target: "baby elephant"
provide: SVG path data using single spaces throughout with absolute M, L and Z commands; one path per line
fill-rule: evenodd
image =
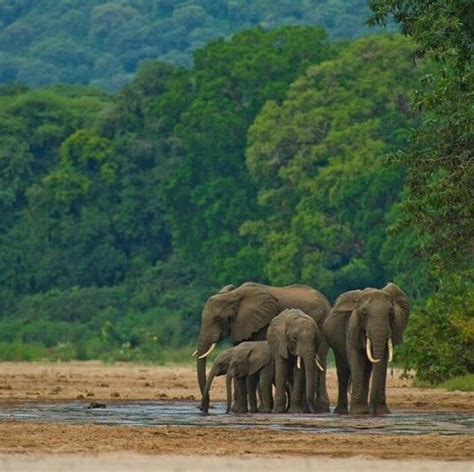
M 204 414 L 208 413 L 210 400 L 209 393 L 215 376 L 226 375 L 227 414 L 230 410 L 232 398 L 232 379 L 235 378 L 238 386 L 236 404 L 233 410 L 237 413 L 248 413 L 248 402 L 250 402 L 250 412 L 258 412 L 256 392 L 258 386 L 261 398 L 260 412 L 269 412 L 272 407 L 272 385 L 274 374 L 273 360 L 267 341 L 261 341 L 256 342 L 244 342 L 221 353 L 217 357 L 207 379 L 201 403 L 201 409 Z
M 238 389 L 235 412 L 240 413 L 248 413 L 248 404 L 250 404 L 250 412 L 270 413 L 273 406 L 272 389 L 274 377 L 274 364 L 272 355 L 267 341 L 260 341 L 258 342 L 245 342 L 240 344 L 236 349 L 229 366 L 227 374 L 227 378 L 234 378 L 237 383 Z M 256 396 L 257 386 L 261 403 L 258 409 Z M 227 412 L 230 408 L 229 394 L 227 394 Z
M 310 412 L 314 413 L 318 411 L 315 401 L 316 369 L 324 370 L 317 356 L 321 336 L 316 322 L 308 315 L 298 309 L 286 309 L 273 319 L 269 326 L 267 333 L 267 339 L 275 361 L 275 381 L 276 389 L 273 413 L 282 413 L 286 412 L 286 387 L 293 370 L 293 388 L 290 400 L 289 412 L 298 413 L 305 409 L 304 405 L 303 390 L 305 386 L 305 395 L 306 405 Z

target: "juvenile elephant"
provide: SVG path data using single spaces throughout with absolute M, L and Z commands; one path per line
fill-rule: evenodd
M 293 369 L 293 389 L 291 395 L 289 411 L 293 413 L 301 412 L 303 408 L 303 389 L 305 385 L 305 398 L 307 406 L 312 413 L 318 412 L 315 403 L 315 382 L 317 369 L 323 370 L 317 354 L 321 340 L 321 335 L 315 320 L 299 309 L 286 309 L 271 321 L 267 334 L 268 343 L 275 359 L 275 381 L 276 387 L 273 413 L 282 413 L 286 411 L 286 387 Z
M 248 413 L 248 404 L 250 404 L 250 412 L 270 413 L 273 406 L 272 389 L 275 371 L 274 360 L 267 341 L 258 341 L 256 342 L 244 342 L 238 345 L 235 349 L 235 353 L 231 360 L 227 374 L 227 380 L 229 377 L 236 380 L 238 387 L 238 393 L 236 404 L 235 412 L 240 413 Z M 227 397 L 227 411 L 230 411 L 230 396 L 228 392 Z M 257 408 L 257 396 L 256 398 L 257 387 L 260 398 L 260 406 Z M 226 381 L 228 387 L 230 382 Z
M 326 297 L 313 288 L 303 285 L 293 285 L 285 287 L 273 287 L 255 283 L 249 282 L 237 287 L 229 285 L 208 299 L 203 309 L 201 325 L 197 349 L 197 372 L 200 389 L 203 394 L 206 383 L 206 358 L 218 342 L 225 338 L 230 337 L 234 345 L 246 340 L 257 341 L 266 339 L 266 332 L 269 324 L 284 308 L 299 308 L 313 318 L 322 331 L 322 325 L 330 311 L 330 305 Z M 319 372 L 318 377 L 318 408 L 322 411 L 329 411 L 329 400 L 327 394 L 325 372 Z M 319 356 L 324 367 L 329 347 L 325 340 L 321 339 L 319 350 Z
M 362 414 L 366 413 L 379 414 L 390 413 L 386 401 L 386 386 L 387 364 L 393 357 L 393 346 L 402 342 L 403 333 L 408 323 L 410 308 L 408 299 L 404 292 L 393 283 L 389 283 L 382 289 L 369 288 L 347 292 L 339 296 L 329 316 L 324 323 L 324 332 L 330 345 L 334 349 L 338 378 L 338 401 L 335 413 L 348 413 L 348 392 L 349 380 L 352 384 L 350 414 Z M 368 400 L 370 382 L 370 402 Z
M 210 400 L 209 393 L 215 376 L 226 375 L 226 382 L 227 414 L 230 410 L 232 398 L 232 378 L 236 379 L 238 387 L 238 394 L 234 411 L 238 413 L 248 413 L 248 402 L 250 402 L 250 412 L 257 412 L 257 386 L 260 393 L 261 404 L 260 412 L 270 412 L 272 404 L 272 384 L 274 376 L 274 365 L 272 356 L 267 341 L 245 342 L 224 351 L 217 357 L 207 379 L 201 402 L 201 409 L 204 414 L 208 412 Z

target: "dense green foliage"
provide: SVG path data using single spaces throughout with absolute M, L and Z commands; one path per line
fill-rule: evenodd
M 36 104 L 38 113 L 48 107 L 36 100 L 36 95 L 60 93 L 55 89 L 38 92 L 18 89 L 16 95 L 3 102 L 5 122 L 30 113 L 29 121 L 40 127 L 18 135 L 29 159 L 45 163 L 42 172 L 27 168 L 31 180 L 25 180 L 15 199 L 8 199 L 10 216 L 2 228 L 0 262 L 3 318 L 0 324 L 0 341 L 15 343 L 41 343 L 51 348 L 54 357 L 58 346 L 72 346 L 81 358 L 110 356 L 116 350 L 123 359 L 122 349 L 131 349 L 130 358 L 161 358 L 162 351 L 194 341 L 202 302 L 212 289 L 229 280 L 236 282 L 259 277 L 260 263 L 256 249 L 237 235 L 240 224 L 256 214 L 255 192 L 245 166 L 246 131 L 267 99 L 282 100 L 290 83 L 310 64 L 321 62 L 334 54 L 323 31 L 318 28 L 285 28 L 268 32 L 258 29 L 236 35 L 231 42 L 219 41 L 196 53 L 195 68 L 190 71 L 155 62 L 144 67 L 133 83 L 113 99 L 98 94 L 95 115 L 89 116 L 85 107 L 83 119 L 76 127 L 69 115 L 76 109 L 65 101 L 62 112 L 70 131 L 40 150 L 35 148 L 36 134 L 54 127 L 56 116 L 44 113 L 37 117 L 30 102 Z M 8 179 L 11 161 L 8 153 L 2 163 L 2 172 Z M 82 90 L 85 97 L 96 92 Z M 5 125 L 5 133 L 16 133 Z
M 333 38 L 354 38 L 369 32 L 364 22 L 368 11 L 367 0 L 320 0 L 316 1 L 298 0 L 71 0 L 54 1 L 46 0 L 0 0 L 0 83 L 16 80 L 31 86 L 37 86 L 58 83 L 90 84 L 110 91 L 118 89 L 131 79 L 140 64 L 150 60 L 160 60 L 182 65 L 191 65 L 193 51 L 218 38 L 226 38 L 243 29 L 259 26 L 267 29 L 287 25 L 319 25 L 325 27 Z
M 422 111 L 423 121 L 413 133 L 407 147 L 401 149 L 391 158 L 406 169 L 407 178 L 405 195 L 400 205 L 397 220 L 393 222 L 394 238 L 411 240 L 410 248 L 405 245 L 405 253 L 419 255 L 423 260 L 423 271 L 417 271 L 420 284 L 427 283 L 429 297 L 419 301 L 412 317 L 404 359 L 409 366 L 417 369 L 420 378 L 433 382 L 457 374 L 465 374 L 474 371 L 474 339 L 473 322 L 474 264 L 473 260 L 474 236 L 474 82 L 472 48 L 474 41 L 474 3 L 468 0 L 439 0 L 428 2 L 420 0 L 371 0 L 372 14 L 371 23 L 384 24 L 392 16 L 404 32 L 416 41 L 415 57 L 431 62 L 430 70 L 421 79 L 414 102 L 415 107 Z M 397 275 L 403 277 L 403 269 Z
M 396 36 L 378 36 L 332 45 L 323 29 L 312 27 L 254 28 L 196 50 L 192 68 L 160 62 L 145 62 L 133 80 L 114 96 L 81 86 L 58 86 L 33 90 L 10 84 L 0 89 L 0 358 L 163 360 L 195 342 L 202 305 L 208 295 L 225 284 L 251 280 L 276 284 L 307 283 L 325 292 L 331 300 L 344 291 L 369 285 L 379 287 L 394 279 L 409 295 L 414 307 L 400 361 L 430 383 L 473 371 L 473 344 L 472 199 L 472 70 L 467 42 L 471 33 L 467 23 L 459 19 L 465 3 L 439 1 L 447 8 L 436 10 L 418 8 L 422 2 L 373 0 L 374 22 L 385 23 L 390 12 L 414 40 Z M 127 78 L 144 59 L 159 56 L 187 64 L 172 53 L 190 54 L 218 19 L 230 35 L 236 14 L 242 24 L 278 24 L 278 18 L 304 23 L 313 20 L 311 2 L 248 2 L 156 2 L 147 2 L 83 2 L 53 15 L 50 21 L 72 15 L 67 33 L 87 36 L 88 46 L 78 40 L 73 46 L 84 49 L 99 41 L 101 54 L 115 55 Z M 54 79 L 36 62 L 37 77 L 99 85 L 114 89 L 115 68 L 74 78 L 59 59 Z M 42 11 L 40 2 L 0 2 L 8 23 L 1 34 L 15 32 L 13 26 Z M 169 31 L 183 42 L 157 53 L 147 32 L 166 31 L 154 23 L 173 17 Z M 2 54 L 23 63 L 27 56 L 43 61 L 33 40 Z M 81 7 L 92 13 L 72 27 Z M 341 5 L 338 1 L 321 3 L 330 9 Z M 65 38 L 63 54 L 73 60 Z M 140 42 L 151 48 L 144 56 Z M 94 32 L 88 28 L 97 14 Z M 185 43 L 192 34 L 197 44 Z
M 317 287 L 333 299 L 343 291 L 363 286 L 378 286 L 391 276 L 380 259 L 386 236 L 386 217 L 402 188 L 402 174 L 398 168 L 387 166 L 383 159 L 384 154 L 402 145 L 413 120 L 408 104 L 407 91 L 414 85 L 417 70 L 408 59 L 411 48 L 409 42 L 400 38 L 377 38 L 358 41 L 343 50 L 338 57 L 319 66 L 310 67 L 302 77 L 294 83 L 282 105 L 269 100 L 249 132 L 248 162 L 249 168 L 259 187 L 259 201 L 266 211 L 263 219 L 246 224 L 243 229 L 261 243 L 262 258 L 266 275 L 273 284 L 289 284 L 296 280 Z

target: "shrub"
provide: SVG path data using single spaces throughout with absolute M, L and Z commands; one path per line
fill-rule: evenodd
M 415 306 L 406 333 L 406 342 L 401 353 L 402 364 L 408 369 L 415 369 L 417 373 L 417 378 L 432 384 L 436 384 L 456 376 L 461 376 L 474 372 L 474 321 L 472 317 L 474 310 L 474 285 L 471 277 L 464 273 L 451 276 L 444 280 L 438 291 L 423 302 Z

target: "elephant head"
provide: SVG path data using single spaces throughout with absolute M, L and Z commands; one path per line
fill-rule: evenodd
M 410 311 L 410 305 L 407 297 L 402 290 L 393 283 L 389 283 L 381 290 L 370 288 L 346 292 L 337 299 L 333 310 L 334 314 L 349 315 L 348 344 L 357 349 L 365 349 L 368 359 L 376 365 L 387 353 L 389 362 L 393 356 L 393 346 L 402 342 L 404 331 L 407 325 Z
M 197 362 L 197 371 L 199 384 L 202 394 L 206 383 L 206 359 L 208 355 L 219 341 L 229 336 L 234 344 L 250 339 L 252 335 L 267 327 L 273 317 L 281 311 L 277 299 L 262 286 L 249 283 L 236 288 L 229 286 L 207 300 L 202 313 L 201 326 L 196 353 L 198 357 Z
M 298 309 L 286 309 L 271 322 L 267 335 L 270 346 L 274 355 L 288 360 L 291 355 L 297 357 L 297 368 L 301 368 L 301 360 L 303 360 L 305 372 L 306 386 L 306 400 L 311 412 L 316 412 L 314 401 L 315 390 L 316 368 L 323 369 L 317 356 L 317 352 L 321 341 L 321 336 L 316 322 L 308 315 Z

